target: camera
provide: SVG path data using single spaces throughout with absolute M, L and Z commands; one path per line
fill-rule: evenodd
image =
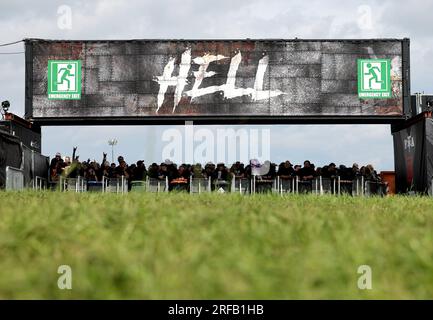
M 7 113 L 10 107 L 10 102 L 6 100 L 7 101 L 4 101 L 1 103 L 2 109 L 4 113 Z

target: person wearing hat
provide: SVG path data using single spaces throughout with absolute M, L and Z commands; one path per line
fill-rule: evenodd
M 53 159 L 51 159 L 50 168 L 53 168 L 57 166 L 57 163 L 62 162 L 63 162 L 63 158 L 62 160 L 61 155 L 58 151 Z
M 328 170 L 327 177 L 332 178 L 336 178 L 338 175 L 338 171 L 335 163 L 331 162 L 328 166 Z M 341 165 L 340 168 L 341 172 L 344 172 L 344 168 L 341 168 Z
M 51 179 L 60 175 L 64 166 L 64 162 L 62 158 L 61 159 L 61 154 L 58 152 L 57 152 L 54 158 L 51 160 L 50 165 L 50 173 Z

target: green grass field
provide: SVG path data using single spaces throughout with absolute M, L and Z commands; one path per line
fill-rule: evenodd
M 35 193 L 31 192 L 11 193 L 0 192 L 0 298 L 111 299 L 264 299 L 345 298 L 350 299 L 433 298 L 433 199 L 408 197 L 370 198 L 259 195 L 242 197 L 236 194 L 205 194 L 199 195 L 177 194 L 84 194 L 49 192 Z M 358 266 L 367 264 L 372 268 L 372 290 L 358 290 Z M 57 284 L 59 265 L 69 265 L 72 269 L 72 290 L 59 290 Z

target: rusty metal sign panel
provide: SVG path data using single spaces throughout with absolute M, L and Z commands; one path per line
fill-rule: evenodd
M 236 122 L 279 123 L 302 119 L 306 122 L 323 119 L 346 120 L 357 119 L 361 121 L 374 120 L 385 122 L 402 118 L 408 109 L 409 89 L 409 40 L 386 39 L 381 40 L 150 40 L 100 41 L 63 41 L 26 39 L 26 118 L 43 124 L 126 123 L 132 122 L 165 123 L 193 120 L 213 123 Z

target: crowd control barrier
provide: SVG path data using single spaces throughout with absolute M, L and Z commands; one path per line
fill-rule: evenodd
M 250 193 L 250 180 L 246 178 L 236 177 L 232 178 L 231 192 L 233 192 L 241 194 L 245 194 Z
M 60 177 L 59 180 L 59 186 L 61 191 L 70 192 L 83 192 L 87 191 L 87 182 L 83 177 L 79 176 L 75 178 L 68 178 Z
M 198 193 L 211 192 L 212 188 L 211 183 L 211 178 L 195 178 L 191 176 L 190 178 L 190 182 L 189 189 L 190 193 Z
M 135 192 L 146 192 L 147 190 L 147 181 L 145 180 L 135 180 L 130 182 L 130 191 Z
M 43 177 L 35 176 L 33 182 L 33 189 L 36 190 L 43 190 L 48 188 L 49 184 L 47 179 Z
M 168 182 L 168 177 L 167 177 L 163 180 L 152 178 L 148 178 L 147 181 L 146 187 L 146 191 L 156 193 L 164 192 L 168 192 L 169 187 Z
M 119 178 L 108 178 L 104 176 L 102 179 L 102 192 L 107 193 L 105 192 L 114 193 L 123 193 L 121 194 L 128 192 L 128 181 L 123 175 Z
M 319 176 L 311 180 L 300 180 L 298 176 L 281 179 L 278 175 L 275 179 L 265 179 L 259 176 L 254 176 L 250 179 L 239 177 L 233 177 L 230 181 L 207 178 L 195 178 L 191 176 L 189 180 L 185 179 L 176 179 L 170 182 L 166 176 L 164 180 L 151 178 L 141 181 L 129 181 L 123 175 L 119 178 L 111 178 L 103 177 L 101 181 L 88 181 L 82 177 L 71 178 L 59 177 L 59 181 L 49 181 L 43 177 L 35 176 L 32 189 L 41 190 L 49 188 L 66 192 L 92 192 L 125 193 L 131 191 L 156 193 L 174 191 L 186 191 L 190 193 L 225 192 L 244 194 L 266 193 L 285 194 L 301 194 L 305 193 L 319 195 L 341 195 L 345 194 L 353 196 L 385 196 L 387 192 L 387 184 L 379 181 L 367 180 L 361 175 L 352 180 L 343 180 L 339 177 L 326 178 Z M 6 190 L 19 190 L 25 188 L 25 180 L 22 170 L 12 167 L 6 167 Z

